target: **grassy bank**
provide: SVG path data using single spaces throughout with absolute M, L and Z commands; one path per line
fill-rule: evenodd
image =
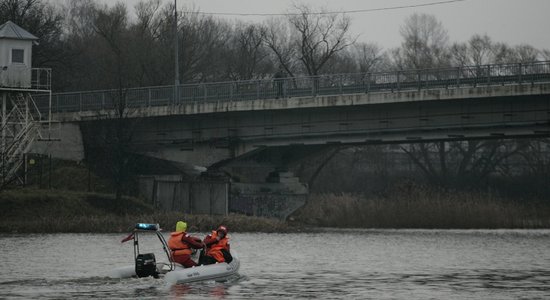
M 6 191 L 0 193 L 0 232 L 15 233 L 55 233 L 59 232 L 80 233 L 92 232 L 96 233 L 129 232 L 137 222 L 158 223 L 167 230 L 171 230 L 178 220 L 185 220 L 189 225 L 190 231 L 208 231 L 224 223 L 234 232 L 295 232 L 311 226 L 335 227 L 382 228 L 461 228 L 468 229 L 489 228 L 550 228 L 550 205 L 532 201 L 508 201 L 491 194 L 447 192 L 416 186 L 402 186 L 394 189 L 386 195 L 367 197 L 348 194 L 323 194 L 311 195 L 307 204 L 293 215 L 291 222 L 233 214 L 226 216 L 193 215 L 171 212 L 159 212 L 139 199 L 127 197 L 117 202 L 111 194 L 86 193 L 29 189 Z
M 324 194 L 312 195 L 309 202 L 294 215 L 296 221 L 318 226 L 341 227 L 386 228 L 439 228 L 448 229 L 453 228 L 468 229 L 489 228 L 550 228 L 550 205 L 531 201 L 509 201 L 490 194 L 458 192 L 446 192 L 415 186 L 417 187 L 397 188 L 387 195 L 368 197 L 345 194 Z
M 301 230 L 299 228 L 277 220 L 236 215 L 220 216 L 192 215 L 170 212 L 166 213 L 155 211 L 151 206 L 144 203 L 138 199 L 126 197 L 117 202 L 112 195 L 107 194 L 85 193 L 29 189 L 5 191 L 0 194 L 0 232 L 15 233 L 55 233 L 59 232 L 78 233 L 95 232 L 93 233 L 129 232 L 137 222 L 158 223 L 167 230 L 172 230 L 177 220 L 184 220 L 188 223 L 190 231 L 209 231 L 224 223 L 234 232 L 287 232 Z

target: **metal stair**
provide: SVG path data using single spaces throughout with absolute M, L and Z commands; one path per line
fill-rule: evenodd
M 25 161 L 25 155 L 29 150 L 34 140 L 40 138 L 41 130 L 42 115 L 39 110 L 30 93 L 20 92 L 18 93 L 12 93 L 8 94 L 8 100 L 6 104 L 6 115 L 5 120 L 2 120 L 1 127 L 2 140 L 0 147 L 0 152 L 2 155 L 0 163 L 1 177 L 1 181 L 2 185 L 12 182 L 14 180 L 18 180 L 22 183 L 23 179 L 18 176 L 18 171 Z

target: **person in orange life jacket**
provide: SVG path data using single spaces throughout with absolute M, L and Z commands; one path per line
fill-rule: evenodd
M 206 236 L 203 242 L 206 247 L 206 253 L 203 252 L 200 258 L 199 262 L 206 265 L 213 264 L 217 262 L 225 262 L 230 263 L 233 259 L 230 253 L 230 247 L 227 227 L 223 226 L 219 226 L 216 231 L 212 231 L 212 233 Z
M 192 249 L 200 249 L 204 248 L 204 245 L 200 239 L 201 238 L 193 237 L 186 233 L 187 228 L 187 224 L 182 221 L 178 221 L 176 225 L 176 230 L 170 234 L 170 237 L 168 241 L 168 245 L 171 251 L 172 257 L 174 262 L 182 264 L 186 268 L 192 267 L 198 265 L 191 259 Z

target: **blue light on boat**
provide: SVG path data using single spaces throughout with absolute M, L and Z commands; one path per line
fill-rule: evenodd
M 159 227 L 158 224 L 139 223 L 137 223 L 135 227 L 135 229 L 144 230 L 150 230 L 154 231 L 158 230 Z

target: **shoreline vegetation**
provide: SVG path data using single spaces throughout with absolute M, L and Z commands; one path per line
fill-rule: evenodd
M 158 212 L 150 205 L 137 198 L 125 197 L 117 203 L 113 195 L 104 194 L 34 189 L 7 190 L 0 193 L 0 233 L 120 233 L 132 231 L 135 222 L 158 223 L 169 232 L 177 221 L 183 219 L 188 223 L 191 232 L 208 231 L 224 223 L 234 232 L 293 232 L 312 231 L 317 227 L 360 228 L 479 229 L 498 229 L 502 228 L 525 229 L 537 229 L 550 228 L 550 207 L 547 203 L 532 201 L 514 201 L 504 200 L 489 194 L 458 192 L 445 192 L 419 187 L 399 189 L 387 195 L 368 197 L 349 194 L 312 194 L 307 204 L 292 215 L 287 221 L 234 214 L 223 216 L 193 215 L 176 212 Z
M 136 223 L 158 223 L 165 231 L 171 231 L 175 223 L 180 220 L 187 221 L 190 232 L 207 232 L 223 224 L 227 225 L 232 231 L 245 232 L 292 232 L 301 230 L 298 226 L 291 226 L 285 221 L 234 214 L 224 216 L 192 215 L 179 212 L 158 212 L 150 205 L 136 198 L 124 197 L 117 203 L 114 195 L 106 194 L 30 189 L 4 191 L 0 193 L 0 233 L 119 233 L 130 232 Z
M 307 204 L 294 214 L 293 218 L 310 226 L 354 228 L 400 228 L 423 229 L 545 229 L 550 228 L 550 206 L 547 201 L 523 200 L 513 201 L 487 193 L 442 191 L 424 187 L 414 186 L 412 188 L 396 189 L 388 195 L 365 198 L 350 194 L 325 194 L 315 195 Z

